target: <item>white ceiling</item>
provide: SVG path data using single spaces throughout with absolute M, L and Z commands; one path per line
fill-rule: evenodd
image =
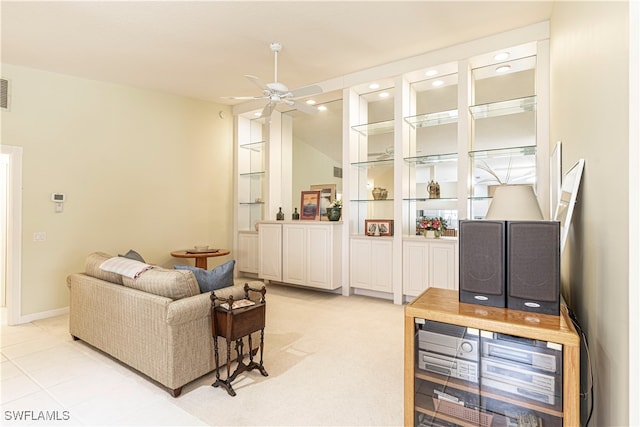
M 259 89 L 242 77 L 252 73 L 266 82 L 273 81 L 273 54 L 269 48 L 270 42 L 279 41 L 284 46 L 279 58 L 278 80 L 286 83 L 290 89 L 335 78 L 347 74 L 489 35 L 548 20 L 553 2 L 498 1 L 412 1 L 358 2 L 348 1 L 298 2 L 194 1 L 113 1 L 109 2 L 79 1 L 1 1 L 2 62 L 99 80 L 115 82 L 228 104 L 237 103 L 222 97 L 233 95 L 259 95 Z

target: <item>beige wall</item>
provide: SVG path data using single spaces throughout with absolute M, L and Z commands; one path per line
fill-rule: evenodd
M 229 107 L 162 93 L 3 64 L 2 77 L 11 80 L 12 97 L 11 111 L 2 113 L 2 144 L 23 147 L 22 268 L 21 316 L 26 316 L 59 309 L 68 306 L 67 274 L 82 270 L 86 254 L 98 250 L 113 254 L 123 253 L 132 248 L 139 251 L 149 262 L 171 267 L 177 260 L 170 258 L 169 251 L 203 243 L 230 248 L 232 243 L 233 125 Z M 52 192 L 65 192 L 67 197 L 63 213 L 55 213 L 50 197 Z M 33 242 L 33 232 L 46 232 L 46 242 Z M 210 262 L 210 266 L 228 260 L 229 256 Z M 219 111 L 226 111 L 226 119 L 219 118 Z
M 595 383 L 595 413 L 590 425 L 629 425 L 630 406 L 638 403 L 629 397 L 629 313 L 628 302 L 630 285 L 629 274 L 629 227 L 630 223 L 629 210 L 629 34 L 628 2 L 555 2 L 550 26 L 551 54 L 551 141 L 561 140 L 563 144 L 563 171 L 580 158 L 585 158 L 584 175 L 568 244 L 568 251 L 563 258 L 563 292 L 571 308 L 576 312 L 588 338 Z

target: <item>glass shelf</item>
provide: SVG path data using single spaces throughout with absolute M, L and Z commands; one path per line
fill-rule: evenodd
M 412 157 L 408 157 L 404 158 L 405 162 L 410 165 L 428 165 L 446 162 L 457 162 L 458 158 L 459 157 L 457 153 L 451 153 L 447 154 L 440 154 L 421 156 Z
M 394 198 L 378 199 L 369 198 L 367 199 L 355 199 L 349 200 L 352 202 L 393 202 Z
M 469 156 L 474 159 L 492 159 L 509 157 L 516 156 L 528 156 L 536 154 L 536 146 L 532 145 L 533 146 L 526 146 L 509 148 L 495 149 L 473 151 L 469 152 Z
M 259 141 L 261 142 L 254 142 L 250 143 L 242 144 L 239 145 L 240 148 L 256 152 L 261 152 L 263 151 L 265 147 L 265 142 L 263 141 Z
M 402 200 L 405 200 L 403 201 L 416 202 L 434 202 L 432 203 L 441 202 L 457 202 L 458 198 L 407 198 Z
M 383 166 L 392 166 L 394 161 L 392 158 L 391 159 L 377 160 L 368 161 L 362 162 L 351 163 L 352 166 L 362 168 L 380 167 Z
M 262 205 L 265 203 L 263 202 L 239 202 L 240 205 Z
M 404 118 L 405 121 L 414 128 L 418 128 L 441 125 L 445 124 L 456 123 L 458 119 L 458 109 L 424 114 Z
M 383 121 L 371 123 L 352 126 L 353 130 L 365 136 L 378 135 L 393 132 L 394 128 L 394 120 L 386 120 L 388 121 Z
M 265 172 L 264 171 L 261 171 L 257 172 L 252 172 L 244 173 L 240 173 L 239 176 L 248 177 L 260 177 L 264 176 Z
M 471 106 L 469 108 L 473 118 L 476 119 L 488 118 L 520 113 L 536 111 L 536 96 L 531 96 L 529 97 L 519 98 L 510 100 Z

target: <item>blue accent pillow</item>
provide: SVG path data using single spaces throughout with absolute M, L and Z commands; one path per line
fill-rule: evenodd
M 231 260 L 211 270 L 203 269 L 186 265 L 175 265 L 174 268 L 181 270 L 189 270 L 193 272 L 198 283 L 201 293 L 213 291 L 234 285 L 234 272 L 235 260 Z

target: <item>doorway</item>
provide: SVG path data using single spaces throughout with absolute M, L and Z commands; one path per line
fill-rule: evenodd
M 2 212 L 0 224 L 1 239 L 0 244 L 0 296 L 2 311 L 2 322 L 11 325 L 20 323 L 20 294 L 21 250 L 22 162 L 22 147 L 16 147 L 2 145 L 0 153 L 0 211 Z

